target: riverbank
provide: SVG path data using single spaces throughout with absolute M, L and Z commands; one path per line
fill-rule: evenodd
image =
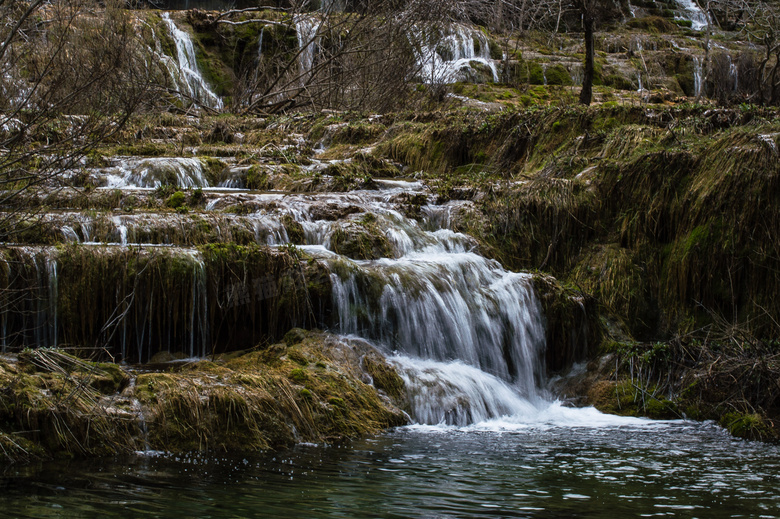
M 161 355 L 150 363 L 135 368 L 84 361 L 58 350 L 38 349 L 0 358 L 0 384 L 4 388 L 0 402 L 0 440 L 6 461 L 28 461 L 36 458 L 113 455 L 148 450 L 171 452 L 199 451 L 218 452 L 251 452 L 288 447 L 301 442 L 336 443 L 406 423 L 407 418 L 397 407 L 403 397 L 403 380 L 375 349 L 363 341 L 340 339 L 332 335 L 295 329 L 287 334 L 284 341 L 264 348 L 233 353 L 208 359 L 175 359 Z

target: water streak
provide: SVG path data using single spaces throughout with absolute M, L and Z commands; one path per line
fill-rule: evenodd
M 161 17 L 168 28 L 170 36 L 174 40 L 177 51 L 178 75 L 180 86 L 184 87 L 184 93 L 209 107 L 219 110 L 223 108 L 223 101 L 211 88 L 203 76 L 198 66 L 194 44 L 189 34 L 178 28 L 168 12 L 164 12 Z

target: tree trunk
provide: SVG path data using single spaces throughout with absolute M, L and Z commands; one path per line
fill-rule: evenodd
M 592 102 L 592 91 L 594 76 L 595 33 L 594 29 L 595 21 L 593 14 L 587 9 L 582 9 L 585 44 L 585 58 L 583 82 L 579 100 L 581 104 L 588 105 Z

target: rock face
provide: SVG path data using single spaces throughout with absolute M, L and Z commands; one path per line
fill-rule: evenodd
M 97 455 L 138 450 L 193 451 L 252 451 L 289 446 L 297 442 L 336 442 L 406 423 L 406 417 L 397 406 L 403 399 L 403 383 L 393 367 L 369 344 L 322 333 L 293 330 L 279 344 L 199 361 L 174 361 L 148 366 L 141 372 L 115 365 L 86 362 L 56 350 L 34 350 L 18 356 L 0 357 L 0 383 L 5 389 L 0 397 L 0 440 L 5 458 L 11 461 L 58 455 Z

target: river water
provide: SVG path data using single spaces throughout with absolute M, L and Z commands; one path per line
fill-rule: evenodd
M 274 454 L 240 457 L 140 453 L 135 457 L 104 461 L 53 462 L 5 470 L 1 480 L 0 515 L 12 517 L 323 517 L 656 517 L 780 517 L 780 497 L 777 492 L 780 458 L 777 446 L 735 439 L 713 424 L 681 421 L 661 422 L 604 416 L 591 409 L 571 410 L 552 405 L 543 420 L 532 423 L 496 420 L 465 427 L 441 426 L 409 426 L 342 446 L 304 445 Z

